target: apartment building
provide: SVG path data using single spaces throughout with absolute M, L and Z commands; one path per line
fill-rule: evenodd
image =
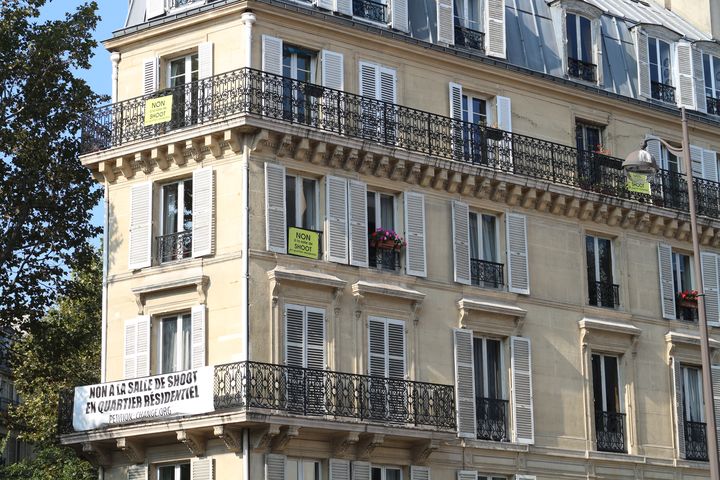
M 674 144 L 680 143 L 679 106 L 688 110 L 702 253 L 702 273 L 714 355 L 719 347 L 720 189 L 717 152 L 720 148 L 720 52 L 716 6 L 706 1 L 578 0 L 246 0 L 131 0 L 126 27 L 104 43 L 113 58 L 113 103 L 88 113 L 83 131 L 84 163 L 105 187 L 105 306 L 103 314 L 102 383 L 70 391 L 60 403 L 61 441 L 98 464 L 103 479 L 402 480 L 700 479 L 709 476 L 688 204 L 682 162 L 655 140 L 647 145 L 663 169 L 648 178 L 627 177 L 620 160 L 652 134 Z

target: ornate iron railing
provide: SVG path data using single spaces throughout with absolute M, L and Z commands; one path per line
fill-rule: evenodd
M 597 411 L 595 415 L 595 425 L 597 445 L 597 450 L 600 451 L 622 453 L 626 452 L 624 431 L 625 429 L 625 414 L 616 412 L 611 412 Z
M 702 422 L 685 421 L 685 450 L 686 458 L 691 460 L 708 461 L 707 437 L 706 432 L 706 424 Z
M 504 285 L 504 264 L 477 259 L 472 258 L 470 261 L 471 271 L 471 283 L 474 285 L 491 287 L 492 288 L 498 288 Z
M 496 441 L 508 441 L 507 430 L 507 414 L 508 400 L 484 398 L 476 397 L 477 438 L 482 439 Z
M 480 51 L 484 51 L 484 33 L 471 28 L 466 27 L 462 25 L 463 21 L 462 19 L 455 17 L 454 38 L 454 45 Z
M 597 82 L 597 67 L 595 64 L 572 58 L 568 58 L 568 75 L 571 77 L 580 79 L 589 82 Z
M 370 0 L 353 0 L 353 16 L 359 17 L 382 23 L 387 23 L 386 5 L 383 3 L 377 2 Z
M 156 244 L 157 259 L 158 263 L 164 263 L 190 257 L 192 254 L 192 231 L 184 231 L 156 237 L 157 246 Z
M 371 246 L 369 249 L 369 266 L 372 268 L 376 268 L 382 270 L 397 271 L 401 268 L 400 259 L 400 253 L 394 249 L 391 249 Z
M 720 115 L 720 98 L 717 98 L 709 96 L 706 99 L 706 105 L 707 113 L 713 115 Z
M 606 195 L 688 212 L 687 190 L 683 175 L 665 170 L 649 177 L 650 194 L 629 190 L 621 159 L 590 152 L 579 151 L 572 147 L 446 117 L 249 69 L 242 69 L 212 77 L 147 97 L 139 97 L 96 109 L 84 118 L 82 136 L 84 153 L 105 149 L 133 141 L 155 137 L 171 130 L 246 114 L 256 115 L 289 123 L 298 123 L 314 128 L 424 154 L 578 188 Z M 695 178 L 695 188 L 699 215 L 720 217 L 720 183 Z M 173 116 L 170 122 L 144 127 L 145 100 L 168 93 L 179 100 L 173 104 Z M 475 132 L 467 136 L 462 132 Z
M 185 7 L 194 3 L 199 3 L 203 0 L 166 0 L 167 2 L 167 6 L 169 9 Z
M 661 100 L 661 101 L 669 103 L 675 103 L 675 87 L 671 85 L 657 82 L 651 81 L 651 95 L 653 99 Z
M 698 321 L 698 313 L 697 306 L 691 307 L 680 305 L 680 302 L 676 302 L 677 318 L 678 320 L 691 321 L 691 322 Z
M 611 308 L 616 308 L 620 305 L 619 298 L 619 285 L 605 282 L 596 281 L 592 282 L 589 282 L 589 305 Z

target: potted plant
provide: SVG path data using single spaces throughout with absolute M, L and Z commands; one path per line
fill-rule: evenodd
M 406 242 L 398 233 L 393 230 L 385 229 L 381 227 L 370 233 L 369 238 L 370 246 L 375 248 L 388 250 L 399 251 L 406 246 Z
M 677 298 L 680 307 L 695 309 L 699 308 L 698 307 L 697 301 L 699 295 L 696 290 L 687 290 L 679 292 L 678 291 Z

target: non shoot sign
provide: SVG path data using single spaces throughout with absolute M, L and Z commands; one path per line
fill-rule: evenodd
M 77 431 L 84 431 L 111 425 L 183 415 L 206 413 L 214 410 L 213 387 L 213 367 L 202 368 L 154 376 L 95 385 L 76 387 L 74 397 L 73 428 Z
M 144 126 L 150 126 L 162 123 L 169 122 L 172 118 L 172 110 L 173 96 L 171 95 L 145 100 L 145 109 Z
M 320 233 L 315 231 L 302 229 L 294 227 L 290 227 L 288 233 L 288 254 L 298 256 L 315 259 L 319 258 Z

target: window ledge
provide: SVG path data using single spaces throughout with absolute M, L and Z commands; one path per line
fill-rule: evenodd
M 632 325 L 623 323 L 614 322 L 606 320 L 595 319 L 586 317 L 578 322 L 581 329 L 589 329 L 608 332 L 611 333 L 622 334 L 632 336 L 638 336 L 642 333 L 641 329 Z
M 423 301 L 426 295 L 418 291 L 400 287 L 395 285 L 363 281 L 359 281 L 352 285 L 352 292 L 355 297 L 361 297 L 367 294 L 383 295 L 407 300 L 412 302 L 419 303 Z
M 144 285 L 139 287 L 132 288 L 131 291 L 135 296 L 139 314 L 143 314 L 144 310 L 145 300 L 147 295 L 169 290 L 191 287 L 195 287 L 199 297 L 199 303 L 204 304 L 206 301 L 207 288 L 209 281 L 209 277 L 204 275 L 195 275 L 192 276 L 174 279 L 169 279 L 162 282 Z
M 692 332 L 685 332 L 671 331 L 664 336 L 667 344 L 674 346 L 684 345 L 685 346 L 695 346 L 700 347 L 701 341 L 699 336 Z M 714 349 L 720 349 L 720 341 L 709 339 L 710 347 Z
M 636 28 L 640 29 L 649 36 L 663 40 L 670 43 L 675 42 L 681 39 L 683 35 L 663 25 L 646 23 L 639 23 L 632 28 Z
M 282 267 L 277 267 L 268 272 L 268 278 L 278 283 L 286 281 L 318 285 L 334 289 L 343 289 L 347 282 L 337 277 L 323 273 L 306 270 L 289 269 Z
M 581 348 L 586 349 L 588 346 L 593 349 L 599 349 L 614 353 L 623 354 L 629 351 L 634 352 L 642 330 L 629 323 L 621 323 L 608 320 L 591 318 L 585 317 L 578 322 L 580 333 Z
M 720 45 L 717 41 L 699 40 L 692 43 L 697 47 L 704 53 L 710 54 L 716 57 L 720 57 Z
M 474 331 L 483 332 L 505 336 L 517 335 L 521 330 L 527 312 L 523 309 L 513 305 L 497 302 L 492 302 L 479 299 L 462 298 L 457 303 L 460 313 L 460 327 L 470 329 Z M 473 312 L 481 312 L 488 315 L 484 315 L 481 320 L 470 314 Z

